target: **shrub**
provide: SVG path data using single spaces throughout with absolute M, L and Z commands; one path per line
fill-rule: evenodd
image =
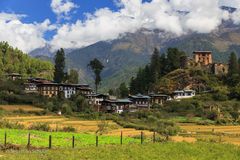
M 51 131 L 51 128 L 48 123 L 33 123 L 29 128 L 29 130 L 33 130 L 46 131 Z
M 74 127 L 70 126 L 65 126 L 67 127 L 63 127 L 60 131 L 67 132 L 76 132 L 76 129 Z
M 12 123 L 6 120 L 0 120 L 0 128 L 16 129 L 24 129 L 24 125 L 17 123 L 19 122 Z

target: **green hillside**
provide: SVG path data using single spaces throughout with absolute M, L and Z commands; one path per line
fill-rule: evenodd
M 46 61 L 44 61 L 34 58 L 32 58 L 18 49 L 12 47 L 5 42 L 0 42 L 0 75 L 3 76 L 4 74 L 11 73 L 19 73 L 26 77 L 29 76 L 37 77 L 41 77 L 49 79 L 52 79 L 53 75 L 54 66 L 50 62 Z

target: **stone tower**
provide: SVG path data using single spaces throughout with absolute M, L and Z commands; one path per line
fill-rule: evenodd
M 194 55 L 194 59 L 195 63 L 200 63 L 202 65 L 208 65 L 213 63 L 212 56 L 212 52 L 210 51 L 197 51 L 193 52 Z

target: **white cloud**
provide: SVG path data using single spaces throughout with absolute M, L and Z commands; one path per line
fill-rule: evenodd
M 74 4 L 71 0 L 52 0 L 51 5 L 52 11 L 58 16 L 58 20 L 60 20 L 62 18 L 67 19 L 69 18 L 69 14 L 74 8 L 78 8 L 78 5 Z
M 28 52 L 34 49 L 39 47 L 43 47 L 45 45 L 46 41 L 43 37 L 45 32 L 49 30 L 56 28 L 52 25 L 51 25 L 49 20 L 47 18 L 44 22 L 40 23 L 35 23 L 29 24 L 21 22 L 21 18 L 26 16 L 25 15 L 21 15 L 4 13 L 0 13 L 0 41 L 6 41 L 11 45 L 15 47 L 17 47 L 25 52 Z
M 121 34 L 127 32 L 134 32 L 142 27 L 150 29 L 159 29 L 179 35 L 181 35 L 189 32 L 189 31 L 201 33 L 207 33 L 212 31 L 218 27 L 222 22 L 222 20 L 230 19 L 227 11 L 222 11 L 219 7 L 219 0 L 153 0 L 150 2 L 142 2 L 142 0 L 117 0 L 118 7 L 120 7 L 118 11 L 112 11 L 106 7 L 98 10 L 92 14 L 88 13 L 85 21 L 78 20 L 76 23 L 62 25 L 58 30 L 51 43 L 56 48 L 62 47 L 67 48 L 77 48 L 91 44 L 103 40 L 109 40 L 117 38 Z M 178 11 L 188 12 L 188 14 L 184 14 Z
M 229 13 L 220 9 L 219 6 L 227 4 L 240 7 L 240 0 L 159 0 L 153 0 L 149 2 L 142 2 L 142 0 L 115 0 L 119 8 L 118 11 L 113 11 L 108 8 L 102 8 L 97 10 L 93 13 L 86 13 L 86 20 L 78 20 L 74 23 L 58 24 L 57 32 L 49 43 L 53 46 L 54 49 L 63 48 L 79 48 L 85 46 L 104 40 L 111 40 L 119 37 L 119 35 L 128 32 L 134 32 L 143 27 L 149 29 L 159 29 L 178 35 L 186 34 L 190 32 L 204 33 L 208 33 L 218 28 L 222 21 L 232 19 L 236 25 L 240 23 L 240 10 L 232 14 Z M 55 29 L 55 26 L 51 24 L 49 20 L 39 23 L 25 24 L 20 20 L 27 15 L 21 15 L 2 13 L 0 15 L 0 40 L 8 41 L 13 45 L 25 51 L 30 51 L 45 44 L 46 40 L 43 38 L 46 31 Z M 71 1 L 73 0 L 52 0 L 51 7 L 53 11 L 58 17 L 59 19 L 69 17 L 73 9 L 79 7 Z
M 240 0 L 219 0 L 219 5 L 222 6 L 227 6 L 235 8 L 240 8 Z

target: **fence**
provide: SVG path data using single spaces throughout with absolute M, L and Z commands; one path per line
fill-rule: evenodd
M 26 139 L 22 137 L 20 138 L 23 138 L 23 143 L 19 144 L 15 144 L 11 143 L 9 139 L 11 136 L 12 135 L 7 133 L 9 132 L 5 132 L 4 135 L 4 140 L 3 145 L 5 148 L 9 145 L 20 145 L 21 147 L 26 146 L 28 150 L 29 149 L 32 149 L 30 148 L 35 147 L 36 149 L 41 147 L 42 148 L 44 146 L 35 146 L 37 145 L 32 146 L 32 141 L 36 140 L 37 138 L 30 133 L 29 133 L 25 136 L 27 137 Z M 151 142 L 154 143 L 156 142 L 156 132 L 153 132 L 152 136 L 150 138 L 150 142 L 148 137 L 143 134 L 145 133 L 141 131 L 139 134 L 139 137 L 141 138 L 132 138 L 140 141 L 136 142 L 138 141 L 134 141 L 134 144 L 142 144 Z M 53 149 L 51 148 L 56 147 L 58 146 L 54 146 L 53 140 L 55 137 L 50 134 L 49 134 L 46 141 L 48 141 L 48 144 L 43 148 Z M 76 146 L 76 139 L 75 135 L 77 135 L 77 132 L 76 134 L 69 138 L 67 142 L 71 148 L 75 148 Z M 101 136 L 97 135 L 95 137 L 95 144 L 88 144 L 90 145 L 94 145 L 97 147 L 101 144 L 101 140 Z M 124 137 L 124 133 L 121 131 L 119 135 L 119 143 L 113 143 L 116 144 L 123 145 L 124 143 Z M 81 143 L 83 143 L 83 141 L 79 142 L 78 140 L 78 144 Z M 24 143 L 23 145 L 24 141 L 26 141 L 25 146 Z M 112 137 L 114 137 L 113 136 L 109 136 L 109 138 Z M 58 136 L 58 141 L 60 140 Z M 117 137 L 114 136 L 116 139 Z M 102 144 L 106 144 L 104 143 L 102 143 Z M 106 139 L 106 136 L 105 137 Z

